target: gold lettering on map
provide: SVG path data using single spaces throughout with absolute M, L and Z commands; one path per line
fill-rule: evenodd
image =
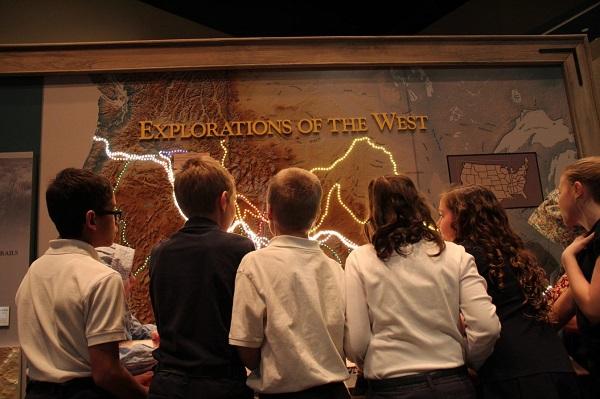
M 367 121 L 365 117 L 360 117 L 358 118 L 329 118 L 327 121 L 331 128 L 331 133 L 336 133 L 343 132 L 341 133 L 356 132 L 368 132 Z
M 322 127 L 322 119 L 318 118 L 311 118 L 309 119 L 301 119 L 297 124 L 297 128 L 300 133 L 305 134 L 315 133 L 319 133 Z
M 334 134 L 343 133 L 366 133 L 370 130 L 367 117 L 331 117 L 327 119 L 310 117 L 294 121 L 287 119 L 267 119 L 236 121 L 182 123 L 183 122 L 158 123 L 148 120 L 139 121 L 139 140 L 171 140 L 210 137 L 220 138 L 230 136 L 289 136 L 295 131 L 303 135 L 320 134 L 324 127 Z M 389 113 L 378 113 L 374 112 L 370 114 L 380 132 L 427 130 L 426 123 L 428 116 L 422 115 L 399 115 L 395 112 Z
M 152 123 L 151 121 L 141 121 L 139 122 L 140 126 L 140 140 L 154 139 L 154 135 L 151 133 Z
M 372 117 L 381 131 L 391 131 L 395 128 L 396 131 L 403 131 L 425 130 L 427 129 L 425 123 L 428 119 L 428 117 L 424 115 L 413 115 L 405 116 L 399 115 L 395 112 L 390 113 L 371 113 Z

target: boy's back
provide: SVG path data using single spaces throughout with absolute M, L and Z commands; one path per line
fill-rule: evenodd
M 150 262 L 150 293 L 161 346 L 153 353 L 158 362 L 149 393 L 149 399 L 175 398 L 234 399 L 250 399 L 253 394 L 245 384 L 246 373 L 238 354 L 228 343 L 228 336 L 236 271 L 243 256 L 255 248 L 249 239 L 225 232 L 231 225 L 235 216 L 236 203 L 235 181 L 229 172 L 217 161 L 207 156 L 187 160 L 175 176 L 174 186 L 175 196 L 182 213 L 189 218 L 183 228 L 153 250 Z
M 231 376 L 227 369 L 232 366 L 235 370 L 233 374 L 243 374 L 243 368 L 235 351 L 227 342 L 236 269 L 243 256 L 254 249 L 252 242 L 248 239 L 238 235 L 221 231 L 215 222 L 205 218 L 190 218 L 183 228 L 153 250 L 150 263 L 150 294 L 161 341 L 154 355 L 160 363 L 162 368 L 178 370 L 185 369 L 197 375 L 211 374 Z M 218 372 L 219 368 L 223 368 L 223 373 Z
M 50 241 L 50 248 L 39 259 L 32 263 L 17 292 L 16 299 L 19 309 L 19 333 L 20 341 L 29 363 L 29 376 L 32 380 L 62 383 L 75 378 L 90 377 L 92 372 L 88 346 L 100 343 L 125 340 L 125 331 L 122 319 L 124 304 L 122 283 L 119 274 L 100 263 L 92 246 L 82 241 L 58 239 Z
M 229 343 L 237 346 L 261 348 L 260 374 L 253 372 L 247 381 L 250 387 L 262 393 L 296 392 L 317 386 L 345 380 L 348 376 L 343 353 L 344 315 L 344 294 L 343 271 L 340 265 L 325 255 L 321 250 L 318 242 L 288 235 L 281 235 L 274 238 L 267 247 L 245 256 L 238 270 Z

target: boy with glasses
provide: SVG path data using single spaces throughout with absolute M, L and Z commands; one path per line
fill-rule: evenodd
M 50 241 L 50 248 L 31 265 L 16 294 L 19 340 L 28 364 L 30 381 L 27 385 L 26 399 L 113 398 L 134 399 L 147 397 L 147 389 L 122 367 L 119 361 L 118 342 L 125 339 L 124 315 L 125 303 L 121 276 L 100 262 L 95 247 L 110 246 L 117 231 L 116 218 L 121 214 L 116 208 L 111 185 L 107 179 L 87 170 L 68 168 L 58 173 L 46 191 L 46 200 L 49 214 L 59 233 L 59 239 Z

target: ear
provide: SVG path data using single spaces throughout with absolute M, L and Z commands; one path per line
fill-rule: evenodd
M 572 186 L 573 187 L 573 191 L 576 197 L 577 198 L 581 197 L 584 193 L 585 189 L 585 186 L 579 181 L 575 181 Z
M 273 235 L 277 235 L 277 229 L 275 225 L 275 222 L 273 218 L 273 214 L 272 209 L 269 205 L 267 202 L 266 216 L 268 221 L 267 223 L 269 229 Z
M 313 221 L 313 225 L 320 219 L 321 215 L 322 208 L 320 202 L 315 213 L 315 216 Z
M 85 227 L 89 229 L 95 230 L 97 226 L 95 211 L 89 210 L 86 212 L 85 219 Z
M 95 234 L 98 228 L 97 220 L 97 217 L 94 211 L 90 210 L 88 210 L 85 215 L 85 219 L 84 224 L 82 228 L 82 237 L 90 237 L 90 234 Z
M 230 205 L 230 196 L 228 192 L 224 190 L 219 198 L 219 208 L 222 213 L 223 213 L 227 210 Z

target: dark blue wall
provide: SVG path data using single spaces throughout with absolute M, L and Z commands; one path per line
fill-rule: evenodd
M 38 220 L 37 216 L 38 188 L 39 162 L 41 142 L 41 128 L 43 81 L 42 77 L 29 77 L 25 78 L 3 77 L 0 81 L 0 152 L 33 152 L 34 156 L 32 194 L 31 235 L 30 258 L 35 260 L 37 253 L 37 232 Z

